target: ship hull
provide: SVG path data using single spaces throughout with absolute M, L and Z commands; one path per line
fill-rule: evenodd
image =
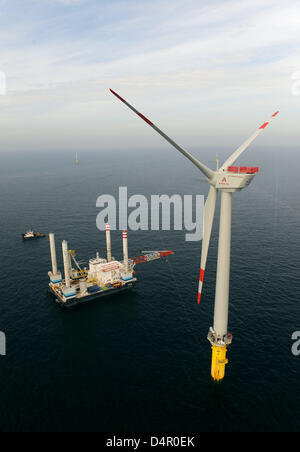
M 77 298 L 78 297 L 68 299 L 64 301 L 60 298 L 50 284 L 49 289 L 50 293 L 55 297 L 57 303 L 63 308 L 71 308 L 81 304 L 85 304 L 94 301 L 99 301 L 105 297 L 113 295 L 119 294 L 126 291 L 132 290 L 135 285 L 136 281 L 133 281 L 126 284 L 125 286 L 117 288 L 113 288 L 102 291 L 95 293 L 89 294 L 83 297 Z
M 23 241 L 30 241 L 39 239 L 44 238 L 47 236 L 45 235 L 36 235 L 32 237 L 26 237 L 22 234 Z

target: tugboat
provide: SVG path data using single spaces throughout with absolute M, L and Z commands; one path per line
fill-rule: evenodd
M 23 240 L 25 241 L 37 239 L 41 238 L 45 238 L 46 236 L 46 235 L 33 230 L 29 230 L 24 234 L 22 234 Z

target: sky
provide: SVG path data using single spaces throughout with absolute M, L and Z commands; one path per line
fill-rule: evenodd
M 109 87 L 115 90 L 182 146 L 190 150 L 206 147 L 220 147 L 234 150 L 278 109 L 280 114 L 259 140 L 259 146 L 282 146 L 296 148 L 299 140 L 300 77 L 300 2 L 296 0 L 242 0 L 108 0 L 0 0 L 0 101 L 3 115 L 0 124 L 1 141 L 0 152 L 14 151 L 91 150 L 104 151 L 124 148 L 143 149 L 163 147 L 162 138 L 110 94 Z M 4 77 L 7 90 L 3 90 Z

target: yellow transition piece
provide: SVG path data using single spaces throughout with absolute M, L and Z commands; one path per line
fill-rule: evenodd
M 226 346 L 219 346 L 213 345 L 212 348 L 212 360 L 211 373 L 212 377 L 215 381 L 219 381 L 223 379 L 225 375 L 225 367 L 228 362 L 226 358 L 227 348 Z

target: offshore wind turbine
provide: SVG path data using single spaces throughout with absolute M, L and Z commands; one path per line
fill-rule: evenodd
M 272 119 L 276 117 L 279 112 L 274 113 L 270 119 L 259 127 L 219 168 L 219 162 L 215 171 L 210 169 L 177 144 L 146 117 L 138 111 L 114 91 L 110 90 L 113 94 L 187 158 L 204 174 L 210 187 L 204 210 L 204 226 L 198 294 L 198 305 L 200 302 L 210 241 L 218 192 L 221 191 L 221 202 L 217 269 L 214 314 L 214 324 L 209 330 L 208 339 L 212 346 L 212 357 L 211 372 L 212 378 L 216 381 L 222 380 L 225 375 L 225 366 L 228 362 L 226 357 L 228 345 L 232 343 L 232 336 L 228 331 L 229 288 L 230 278 L 231 238 L 232 206 L 232 193 L 241 190 L 249 185 L 259 170 L 259 167 L 238 167 L 232 166 L 255 139 L 269 124 Z

